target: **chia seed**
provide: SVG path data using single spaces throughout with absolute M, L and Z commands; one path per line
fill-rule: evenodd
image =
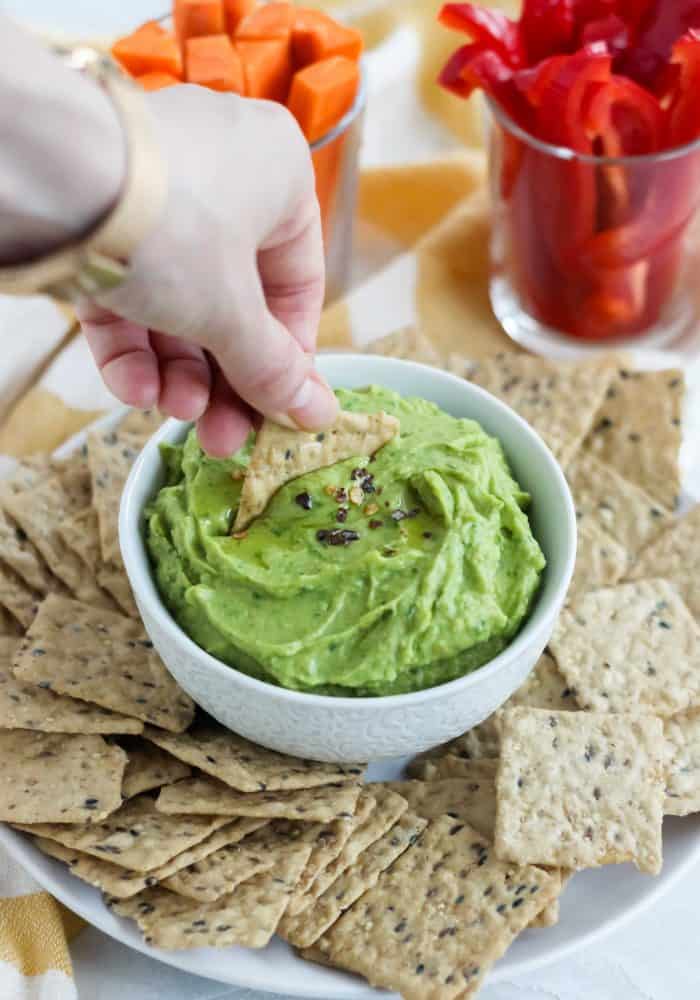
M 299 506 L 305 510 L 311 510 L 313 506 L 313 501 L 311 496 L 307 491 L 300 493 L 295 496 L 295 501 Z
M 330 531 L 324 530 L 318 531 L 316 537 L 321 542 L 331 546 L 341 546 L 345 547 L 355 541 L 359 540 L 359 535 L 357 532 L 345 529 L 335 529 Z
M 348 515 L 348 509 L 344 507 L 340 507 L 336 514 L 336 521 L 340 523 L 345 523 Z

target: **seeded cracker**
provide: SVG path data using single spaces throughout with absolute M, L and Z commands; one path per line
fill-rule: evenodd
M 189 778 L 161 789 L 157 802 L 158 811 L 169 814 L 248 816 L 261 818 L 302 820 L 308 822 L 328 822 L 341 816 L 353 815 L 361 787 L 353 782 L 340 783 L 295 790 L 251 793 L 241 793 L 211 778 Z
M 414 844 L 427 825 L 426 819 L 406 811 L 392 828 L 367 848 L 358 859 L 355 865 L 337 878 L 309 909 L 294 917 L 284 914 L 278 930 L 279 934 L 297 948 L 309 947 L 337 921 L 364 893 L 375 885 L 380 875 Z
M 28 628 L 35 616 L 41 597 L 29 589 L 26 585 L 12 570 L 5 568 L 0 564 L 0 603 L 24 629 Z
M 144 411 L 133 409 L 121 421 L 118 429 L 120 434 L 129 434 L 139 439 L 143 446 L 161 426 L 165 418 L 155 408 Z
M 149 872 L 165 864 L 177 855 L 204 840 L 212 833 L 229 823 L 228 819 L 220 817 L 182 816 L 178 817 L 166 816 L 156 810 L 153 800 L 145 794 L 129 800 L 100 823 L 67 825 L 53 822 L 38 822 L 34 825 L 26 826 L 29 821 L 23 820 L 20 828 L 34 835 L 54 840 L 66 846 L 136 871 Z M 121 774 L 119 784 L 121 791 Z
M 161 750 L 149 742 L 141 740 L 136 740 L 124 744 L 128 759 L 123 781 L 122 794 L 125 799 L 162 786 L 170 784 L 187 777 L 191 774 L 191 770 L 187 765 Z
M 615 371 L 615 360 L 612 356 L 574 364 L 556 363 L 528 354 L 501 354 L 479 363 L 470 375 L 470 380 L 500 398 L 528 421 L 540 435 L 564 468 L 568 466 L 592 425 L 594 416 L 602 403 Z
M 19 638 L 23 633 L 20 623 L 0 604 L 0 635 L 4 637 L 15 638 Z
M 675 510 L 680 490 L 679 454 L 682 435 L 681 422 L 685 385 L 682 371 L 635 372 L 621 368 L 608 388 L 607 397 L 596 414 L 592 429 L 583 447 L 612 466 L 630 482 L 635 483 L 670 510 Z
M 64 735 L 16 730 L 0 732 L 0 820 L 16 823 L 49 823 L 98 822 L 120 806 L 121 800 L 121 784 L 127 755 L 119 748 L 108 744 L 98 735 Z
M 97 512 L 91 507 L 67 518 L 59 525 L 58 530 L 66 546 L 78 556 L 89 570 L 97 574 L 102 564 Z
M 497 762 L 483 761 L 469 763 L 471 768 L 486 763 L 492 765 L 490 778 L 485 778 L 482 767 L 478 767 L 480 774 L 479 781 L 468 778 L 449 778 L 430 782 L 420 781 L 400 781 L 389 783 L 391 789 L 406 799 L 410 811 L 428 820 L 436 819 L 445 814 L 468 823 L 492 841 L 494 832 L 496 812 L 496 799 L 495 782 Z
M 125 570 L 121 561 L 118 565 L 112 563 L 102 566 L 97 575 L 99 585 L 112 596 L 121 610 L 128 616 L 141 620 Z
M 583 708 L 599 711 L 624 712 L 637 710 L 667 717 L 700 705 L 700 634 L 697 624 L 671 585 L 662 580 L 646 580 L 597 591 L 586 596 L 569 611 L 562 612 L 550 644 L 561 670 Z
M 498 807 L 494 847 L 499 857 L 523 863 L 568 867 L 574 869 L 631 861 L 643 872 L 658 874 L 662 863 L 661 831 L 663 811 L 666 752 L 661 721 L 651 716 L 561 712 L 516 708 L 504 714 L 501 765 L 497 780 Z
M 700 621 L 700 574 L 698 570 L 700 563 L 700 504 L 697 504 L 686 516 L 679 520 L 641 553 L 639 560 L 628 576 L 635 580 L 653 577 L 662 577 L 670 581 L 676 588 L 696 618 Z
M 441 368 L 441 359 L 437 351 L 427 337 L 414 327 L 409 326 L 371 342 L 364 347 L 364 353 L 407 360 Z
M 449 780 L 457 778 L 466 780 L 472 785 L 495 783 L 495 777 L 498 765 L 497 758 L 486 758 L 475 760 L 471 760 L 450 754 L 441 757 L 418 759 L 409 767 L 408 772 L 413 779 L 420 783 Z M 397 782 L 391 784 L 401 784 Z
M 353 457 L 369 458 L 399 432 L 399 420 L 383 412 L 373 414 L 341 412 L 335 425 L 320 434 L 290 430 L 265 419 L 257 435 L 249 466 L 244 480 L 234 527 L 234 534 L 244 529 L 264 511 L 269 501 L 281 486 L 295 478 Z
M 406 1000 L 454 1000 L 474 996 L 489 969 L 533 918 L 557 893 L 556 881 L 537 868 L 513 866 L 496 860 L 488 842 L 467 825 L 445 817 L 431 823 L 421 837 L 337 923 L 317 943 L 333 964 L 365 976 L 371 985 L 397 991 Z
M 24 530 L 9 520 L 0 509 L 0 553 L 3 561 L 22 581 L 27 587 L 39 594 L 44 595 L 55 587 L 56 581 L 43 561 L 36 548 L 29 540 Z
M 164 750 L 215 777 L 239 791 L 248 792 L 302 789 L 328 784 L 347 778 L 361 778 L 365 765 L 351 765 L 320 763 L 277 753 L 259 746 L 214 723 L 195 725 L 186 733 L 174 736 L 151 729 L 146 729 L 145 736 Z
M 127 901 L 107 901 L 115 913 L 135 919 L 145 935 L 146 942 L 165 949 L 181 949 L 206 946 L 221 947 L 236 945 L 252 948 L 263 948 L 268 944 L 274 933 L 296 883 L 308 859 L 311 849 L 309 844 L 290 842 L 288 847 L 278 850 L 275 867 L 242 884 L 231 894 L 209 903 L 196 902 L 179 896 L 162 888 L 150 889 Z
M 93 503 L 98 515 L 100 539 L 103 561 L 107 563 L 120 559 L 120 550 L 118 536 L 118 516 L 122 492 L 132 466 L 142 447 L 142 439 L 129 433 L 111 431 L 104 433 L 93 433 L 88 436 L 88 455 L 92 481 L 92 493 Z
M 49 687 L 55 692 L 88 701 L 175 731 L 182 731 L 191 722 L 194 712 L 193 702 L 178 686 L 153 650 L 140 622 L 52 595 L 42 603 L 14 664 L 14 674 L 20 680 Z
M 574 573 L 567 596 L 567 603 L 576 602 L 588 593 L 599 588 L 614 585 L 622 579 L 629 567 L 629 556 L 626 550 L 596 523 L 588 520 L 579 527 L 577 552 Z
M 665 722 L 665 734 L 669 750 L 666 777 L 666 800 L 664 810 L 666 815 L 684 816 L 700 812 L 700 713 L 695 713 L 677 716 Z

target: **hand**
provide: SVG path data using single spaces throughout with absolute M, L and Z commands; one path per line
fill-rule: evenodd
M 324 288 L 324 264 L 321 226 L 309 148 L 291 115 L 281 106 L 183 85 L 148 95 L 169 176 L 168 201 L 164 216 L 133 255 L 131 274 L 123 285 L 79 309 L 82 326 L 107 387 L 123 402 L 142 408 L 157 406 L 164 414 L 197 422 L 201 446 L 215 456 L 228 456 L 244 442 L 257 412 L 309 429 L 322 428 L 334 420 L 338 405 L 329 387 L 312 366 Z

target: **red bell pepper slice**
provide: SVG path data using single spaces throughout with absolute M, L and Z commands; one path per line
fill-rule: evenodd
M 606 54 L 595 54 L 584 50 L 567 58 L 550 80 L 541 97 L 541 103 L 537 117 L 539 134 L 547 141 L 586 154 L 592 153 L 592 144 L 583 121 L 583 111 L 589 87 L 597 83 L 606 83 L 610 80 L 612 59 Z
M 574 43 L 576 23 L 575 12 L 575 0 L 523 0 L 523 8 L 520 20 L 520 29 L 530 65 L 551 55 L 570 51 Z
M 514 75 L 514 82 L 517 88 L 534 108 L 540 108 L 544 96 L 547 92 L 550 85 L 564 65 L 568 57 L 564 55 L 556 55 L 543 60 L 535 66 L 518 70 Z
M 611 13 L 608 17 L 588 22 L 582 29 L 580 36 L 582 45 L 590 45 L 596 43 L 604 44 L 607 52 L 614 58 L 627 50 L 630 43 L 630 29 L 624 20 L 617 15 Z
M 698 103 L 698 95 L 700 91 L 700 31 L 690 30 L 677 41 L 672 49 L 671 66 L 676 68 L 677 80 L 668 113 L 668 144 L 672 147 L 682 146 L 700 137 L 700 109 Z
M 437 18 L 444 26 L 467 34 L 473 42 L 483 45 L 496 52 L 510 65 L 514 67 L 522 66 L 526 58 L 521 40 L 519 24 L 498 11 L 481 8 L 471 3 L 445 3 Z
M 524 127 L 528 125 L 523 119 L 523 103 L 513 81 L 513 71 L 496 52 L 492 51 L 481 44 L 474 43 L 462 47 L 453 54 L 438 77 L 438 82 L 448 90 L 463 98 L 468 98 L 475 90 L 480 89 L 490 96 L 506 113 Z
M 609 157 L 620 157 L 654 153 L 660 149 L 664 138 L 665 122 L 664 112 L 658 99 L 646 90 L 627 78 L 615 75 L 606 83 L 591 85 L 583 109 L 583 121 L 595 151 Z
M 626 75 L 655 92 L 659 92 L 665 77 L 664 70 L 671 57 L 674 44 L 687 30 L 700 28 L 700 0 L 626 0 L 627 21 L 631 24 L 630 17 L 636 18 L 637 34 L 636 44 L 628 50 L 620 61 L 618 69 Z M 631 13 L 641 7 L 641 13 Z

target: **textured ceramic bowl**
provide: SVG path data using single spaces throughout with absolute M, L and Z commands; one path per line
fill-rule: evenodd
M 334 387 L 358 388 L 372 383 L 386 386 L 406 396 L 423 396 L 457 417 L 471 417 L 502 442 L 517 480 L 532 495 L 531 524 L 548 562 L 537 601 L 525 625 L 506 650 L 475 672 L 446 684 L 415 693 L 379 698 L 338 698 L 294 692 L 252 678 L 211 657 L 183 632 L 162 602 L 153 579 L 144 540 L 143 510 L 162 484 L 163 472 L 158 445 L 182 440 L 188 427 L 176 421 L 168 421 L 147 445 L 133 468 L 124 493 L 120 517 L 120 540 L 126 568 L 147 631 L 170 672 L 199 705 L 229 729 L 277 751 L 325 761 L 377 760 L 417 753 L 452 738 L 480 722 L 499 707 L 525 679 L 546 646 L 563 603 L 574 566 L 576 543 L 576 519 L 571 495 L 560 467 L 536 433 L 514 412 L 486 392 L 455 376 L 418 364 L 369 356 L 330 354 L 319 357 L 319 368 Z

